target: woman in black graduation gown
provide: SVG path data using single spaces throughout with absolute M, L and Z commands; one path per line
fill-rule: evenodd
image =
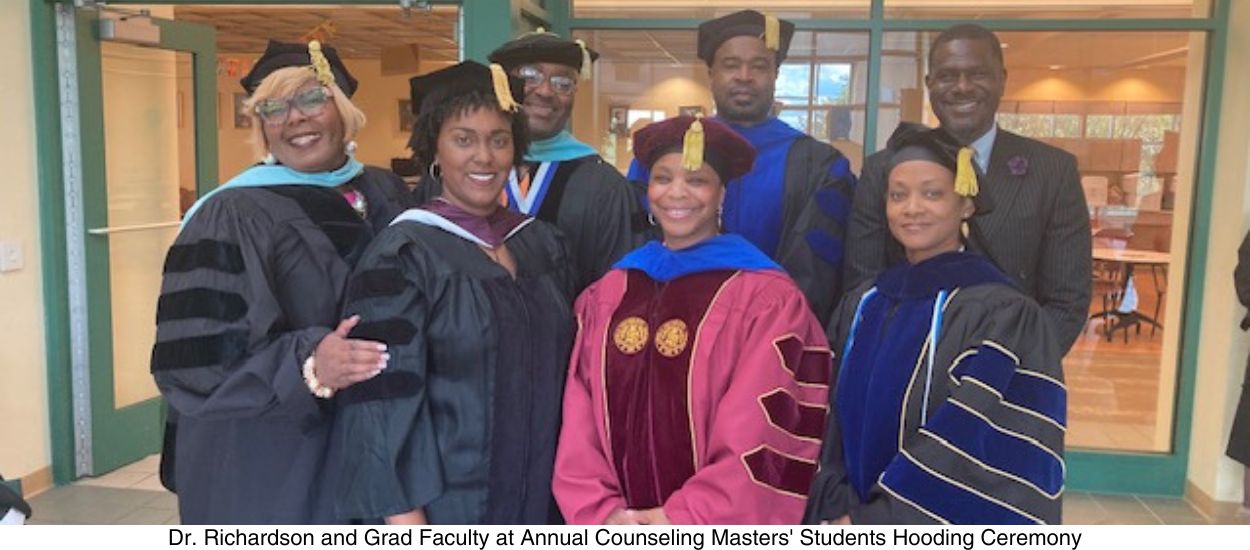
M 374 233 L 367 219 L 388 220 L 402 210 L 392 180 L 352 158 L 353 141 L 365 117 L 348 99 L 356 85 L 333 50 L 318 45 L 272 43 L 242 82 L 251 95 L 247 104 L 256 143 L 266 158 L 194 204 L 165 260 L 151 370 L 170 409 L 161 475 L 178 493 L 181 522 L 191 524 L 301 524 L 333 521 L 324 483 L 334 473 L 324 467 L 333 409 L 316 397 L 329 398 L 335 390 L 376 375 L 386 363 L 380 343 L 344 338 L 355 320 L 338 317 L 348 275 Z
M 835 350 L 835 379 L 820 466 L 810 494 L 805 522 L 871 524 L 952 523 L 962 524 L 1059 523 L 1065 469 L 1063 457 L 1067 402 L 1059 352 L 1038 305 L 1020 292 L 998 268 L 980 256 L 962 250 L 961 222 L 990 206 L 974 199 L 978 186 L 969 148 L 962 148 L 943 131 L 905 124 L 890 139 L 891 158 L 885 211 L 891 233 L 905 246 L 908 262 L 886 271 L 848 296 L 834 319 L 829 339 Z
M 412 80 L 412 106 L 418 111 L 412 147 L 421 164 L 430 167 L 428 177 L 441 181 L 441 196 L 403 214 L 372 243 L 350 280 L 345 313 L 362 317 L 352 336 L 387 342 L 392 358 L 384 374 L 341 393 L 333 446 L 334 459 L 342 464 L 336 499 L 337 514 L 343 519 L 385 519 L 388 523 L 477 524 L 545 524 L 552 505 L 550 490 L 563 383 L 572 336 L 571 298 L 573 274 L 562 240 L 551 225 L 504 209 L 498 200 L 509 173 L 522 158 L 527 146 L 524 118 L 514 102 L 523 85 L 497 68 L 466 62 Z

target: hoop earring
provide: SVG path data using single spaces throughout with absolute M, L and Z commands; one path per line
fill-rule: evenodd
M 717 215 L 718 227 L 723 231 L 724 227 L 723 220 L 723 204 L 718 206 Z
M 657 225 L 656 221 L 652 212 L 648 210 L 648 220 L 651 226 L 653 226 Z
M 441 180 L 441 169 L 438 165 L 437 159 L 435 159 L 429 166 L 427 170 L 428 173 L 431 178 L 437 180 Z

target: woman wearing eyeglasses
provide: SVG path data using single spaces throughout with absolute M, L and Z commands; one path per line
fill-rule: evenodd
M 358 320 L 338 317 L 348 276 L 375 232 L 405 207 L 402 183 L 353 159 L 351 142 L 366 118 L 347 98 L 356 85 L 333 50 L 318 45 L 272 43 L 242 83 L 249 90 L 255 142 L 265 159 L 198 201 L 189 211 L 165 262 L 151 370 L 176 422 L 167 428 L 162 470 L 171 469 L 183 524 L 302 524 L 331 522 L 326 489 L 332 485 L 333 470 L 324 467 L 332 406 L 326 401 L 335 391 L 376 376 L 388 363 L 384 344 L 345 337 Z

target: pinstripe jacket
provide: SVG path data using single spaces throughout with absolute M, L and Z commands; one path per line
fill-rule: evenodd
M 993 207 L 974 216 L 969 249 L 985 255 L 1014 280 L 1022 291 L 1039 302 L 1058 342 L 1065 354 L 1083 329 L 1091 298 L 1091 237 L 1088 213 L 1074 155 L 1044 143 L 999 129 L 992 148 L 988 170 L 981 178 L 982 198 Z M 856 190 L 848 229 L 845 283 L 851 289 L 905 259 L 901 245 L 889 234 L 884 205 L 888 152 L 880 151 L 867 158 Z

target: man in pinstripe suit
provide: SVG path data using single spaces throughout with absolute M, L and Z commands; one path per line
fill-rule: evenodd
M 978 25 L 961 24 L 944 31 L 935 39 L 929 53 L 929 70 L 925 80 L 933 110 L 943 129 L 976 151 L 974 160 L 982 174 L 982 191 L 992 208 L 979 212 L 969 223 L 968 248 L 989 258 L 1042 306 L 1063 353 L 1069 349 L 1083 329 L 1091 296 L 1091 238 L 1089 217 L 1074 156 L 1058 148 L 998 129 L 994 118 L 1004 91 L 1006 78 L 1001 45 L 994 33 Z M 855 196 L 847 237 L 846 288 L 854 288 L 891 265 L 904 261 L 902 248 L 887 231 L 884 203 L 888 154 L 881 152 L 867 158 Z

